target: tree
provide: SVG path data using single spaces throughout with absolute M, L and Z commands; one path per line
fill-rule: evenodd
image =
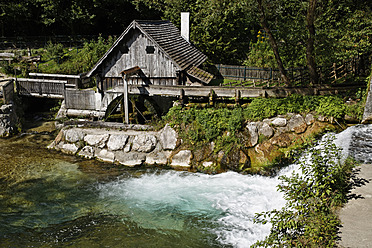
M 279 49 L 275 38 L 269 27 L 265 12 L 265 10 L 261 0 L 256 0 L 257 2 L 259 13 L 259 19 L 262 26 L 267 34 L 269 38 L 270 44 L 273 50 L 274 55 L 276 59 L 277 63 L 281 76 L 282 80 L 284 81 L 287 86 L 290 86 L 290 81 L 284 68 L 282 60 L 279 54 Z
M 190 1 L 182 0 L 167 0 L 163 1 L 157 0 L 135 0 L 136 4 L 143 4 L 162 13 L 162 18 L 172 21 L 176 26 L 180 27 L 180 12 L 186 11 L 190 11 L 190 36 L 191 40 L 198 48 L 204 52 L 213 63 L 236 64 L 242 64 L 247 57 L 250 42 L 258 30 L 258 26 L 255 22 L 252 16 L 247 14 L 247 10 L 244 1 L 236 0 L 214 0 L 208 1 L 194 0 Z
M 309 0 L 309 4 L 307 12 L 306 21 L 308 32 L 308 38 L 306 44 L 306 54 L 307 66 L 309 71 L 310 79 L 310 83 L 314 85 L 315 84 L 317 84 L 319 80 L 319 76 L 317 72 L 317 68 L 315 58 L 314 44 L 315 40 L 315 25 L 314 23 L 316 18 L 315 15 L 317 0 Z

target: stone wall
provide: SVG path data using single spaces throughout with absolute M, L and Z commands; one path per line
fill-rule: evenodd
M 13 134 L 17 131 L 16 124 L 17 126 L 17 117 L 13 104 L 5 104 L 0 107 L 0 137 L 7 137 Z
M 273 162 L 277 158 L 283 155 L 283 148 L 287 148 L 304 142 L 307 137 L 324 130 L 329 124 L 328 119 L 322 116 L 316 117 L 310 113 L 305 116 L 297 114 L 289 114 L 257 122 L 249 122 L 242 131 L 237 134 L 240 144 L 227 153 L 223 151 L 215 152 L 213 142 L 197 148 L 183 144 L 176 131 L 167 125 L 159 131 L 148 131 L 128 130 L 122 131 L 103 128 L 63 128 L 49 148 L 56 149 L 66 153 L 73 154 L 87 158 L 95 158 L 103 161 L 132 167 L 144 164 L 157 165 L 166 165 L 178 169 L 206 172 L 211 173 L 228 170 L 241 171 Z
M 78 155 L 87 158 L 96 158 L 105 162 L 116 163 L 132 167 L 143 164 L 160 165 L 169 165 L 176 168 L 190 167 L 191 151 L 187 150 L 182 150 L 176 153 L 174 151 L 177 146 L 180 142 L 178 135 L 168 124 L 163 129 L 157 132 L 153 131 L 143 131 L 129 130 L 125 131 L 90 128 L 66 128 L 62 129 L 54 141 L 48 148 L 60 150 L 65 153 Z

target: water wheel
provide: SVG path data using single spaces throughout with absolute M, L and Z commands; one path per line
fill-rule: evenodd
M 129 98 L 128 111 L 129 109 L 129 119 L 130 123 L 137 124 L 144 124 L 150 121 L 159 117 L 160 113 L 158 104 L 150 97 L 146 96 L 135 96 L 131 95 Z M 108 121 L 125 122 L 124 100 L 124 95 L 120 95 L 110 102 L 105 113 L 104 120 Z

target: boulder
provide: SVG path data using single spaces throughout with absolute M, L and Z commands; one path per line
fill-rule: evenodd
M 78 154 L 78 155 L 83 157 L 86 158 L 90 158 L 88 159 L 94 158 L 94 156 L 95 152 L 93 147 L 89 146 L 86 146 L 82 148 Z
M 68 154 L 76 154 L 76 152 L 77 152 L 79 148 L 75 144 L 71 144 L 65 143 L 67 144 L 62 144 L 64 145 L 60 146 L 61 151 Z
M 307 128 L 307 125 L 304 119 L 300 114 L 296 114 L 295 116 L 294 114 L 288 122 L 288 127 L 290 131 L 293 131 L 298 134 L 301 133 L 305 132 Z
M 0 109 L 0 114 L 10 114 L 12 111 L 13 106 L 10 104 L 5 104 L 1 106 Z
M 256 145 L 258 141 L 259 135 L 258 137 L 258 133 L 257 122 L 252 122 L 248 123 L 246 127 L 248 131 L 250 138 L 250 146 L 252 146 L 252 147 Z
M 274 131 L 272 127 L 267 123 L 263 123 L 258 129 L 258 134 L 261 135 L 265 136 L 266 138 L 270 138 L 274 135 Z
M 107 146 L 109 150 L 114 151 L 123 149 L 127 142 L 129 136 L 124 134 L 111 134 L 109 139 L 107 143 Z
M 250 158 L 246 153 L 239 149 L 235 148 L 228 153 L 223 155 L 223 156 L 220 162 L 221 168 L 226 168 L 234 171 L 238 171 L 238 172 L 250 167 L 251 166 L 251 162 Z
M 174 155 L 172 159 L 171 166 L 177 168 L 181 167 L 184 168 L 190 168 L 191 166 L 192 152 L 189 150 L 182 150 L 178 152 L 178 153 Z
M 326 117 L 321 115 L 319 116 L 318 116 L 317 120 L 321 122 L 327 122 L 330 120 Z
M 127 153 L 131 151 L 131 143 L 127 143 L 124 148 L 123 150 L 126 154 Z
M 310 113 L 306 115 L 305 120 L 306 124 L 308 125 L 312 125 L 315 121 L 315 120 L 314 116 Z
M 206 161 L 202 163 L 203 167 L 206 168 L 210 167 L 214 164 L 213 163 L 212 161 Z
M 131 167 L 142 165 L 145 161 L 146 160 L 146 156 L 145 154 L 137 153 L 131 152 L 133 153 L 123 153 L 121 152 L 116 154 L 115 161 L 119 162 L 121 164 L 126 166 Z
M 172 150 L 176 148 L 177 144 L 178 135 L 176 131 L 167 124 L 166 125 L 160 132 L 159 139 L 159 140 L 164 150 Z
M 278 118 L 274 118 L 274 120 L 270 123 L 273 125 L 277 127 L 283 127 L 287 125 L 287 120 L 285 118 L 279 117 Z
M 84 137 L 84 141 L 89 145 L 91 146 L 95 146 L 100 148 L 104 148 L 106 144 L 107 140 L 108 140 L 110 135 L 108 134 L 95 135 L 89 134 Z
M 270 140 L 271 144 L 276 145 L 280 147 L 288 147 L 291 143 L 292 140 L 290 136 L 286 133 L 283 133 L 279 135 L 274 137 Z
M 155 165 L 164 165 L 168 164 L 168 160 L 171 154 L 171 152 L 169 151 L 164 151 L 162 152 L 154 152 L 146 155 L 146 159 L 145 162 L 146 164 Z
M 106 162 L 110 162 L 110 163 L 114 162 L 115 156 L 116 155 L 112 152 L 107 150 L 108 149 L 104 149 L 100 151 L 99 151 L 97 155 L 96 153 L 96 157 L 101 160 Z
M 152 151 L 155 147 L 157 143 L 157 140 L 155 136 L 153 135 L 145 134 L 143 135 L 138 135 L 134 138 L 132 146 L 132 150 L 135 151 L 139 152 L 143 152 L 147 153 Z
M 71 143 L 76 143 L 74 142 L 82 141 L 84 138 L 86 134 L 81 130 L 79 129 L 69 129 L 64 131 L 65 136 L 65 140 Z

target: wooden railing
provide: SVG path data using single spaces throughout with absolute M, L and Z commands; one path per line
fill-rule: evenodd
M 236 80 L 236 83 L 244 83 L 238 86 L 249 87 L 254 87 L 257 85 L 262 85 L 268 82 L 270 82 L 274 82 L 275 86 L 282 86 L 281 77 L 279 70 L 272 68 L 264 68 L 243 66 L 218 64 L 208 69 L 211 72 L 221 79 L 227 79 Z M 317 68 L 320 79 L 320 83 L 334 84 L 340 82 L 340 80 L 351 74 L 358 76 L 365 75 L 369 68 L 371 57 L 367 56 L 362 56 L 346 61 L 338 63 L 334 63 L 329 66 L 321 66 Z M 310 80 L 308 69 L 305 67 L 300 68 L 287 68 L 286 71 L 287 75 L 295 85 L 307 85 Z M 229 82 L 221 85 L 222 86 L 230 86 L 235 87 L 235 84 Z M 274 85 L 270 83 L 270 87 Z M 258 83 L 263 82 L 265 83 Z
M 67 83 L 67 81 L 57 80 L 32 79 L 27 78 L 20 78 L 16 79 L 16 88 L 19 95 L 29 96 L 53 98 L 62 99 L 64 98 L 65 86 Z

